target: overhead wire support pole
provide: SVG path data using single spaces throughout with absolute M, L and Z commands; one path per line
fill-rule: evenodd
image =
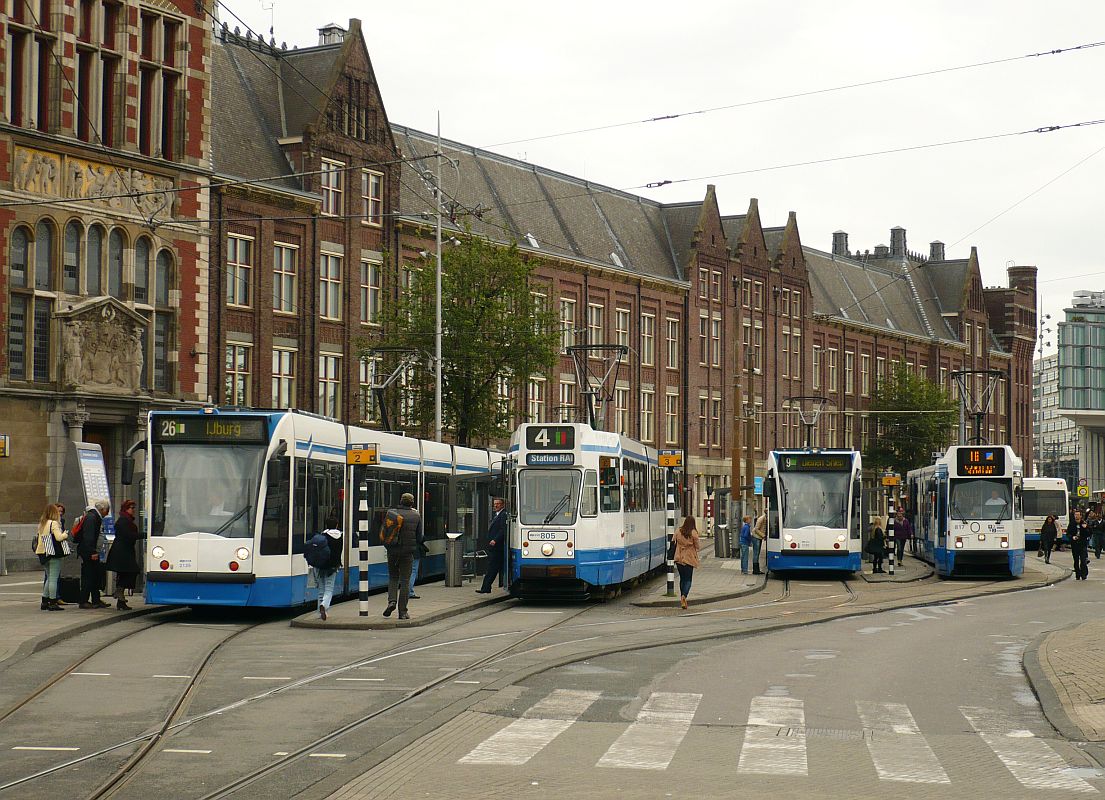
M 437 124 L 436 161 L 436 177 L 434 190 L 436 210 L 436 299 L 435 322 L 435 440 L 440 443 L 443 439 L 442 420 L 442 377 L 443 373 L 442 354 L 442 204 L 441 181 L 441 146 L 440 113 L 438 111 Z

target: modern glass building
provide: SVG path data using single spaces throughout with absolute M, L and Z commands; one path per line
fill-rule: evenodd
M 1036 476 L 1064 478 L 1072 488 L 1076 483 L 1079 473 L 1078 455 L 1080 431 L 1074 422 L 1059 412 L 1060 399 L 1059 386 L 1059 357 L 1057 352 L 1043 358 L 1034 360 L 1033 408 L 1033 421 Z
M 1078 477 L 1085 478 L 1096 499 L 1100 500 L 1105 490 L 1105 292 L 1076 291 L 1070 308 L 1065 309 L 1065 321 L 1058 323 L 1059 413 L 1071 420 L 1079 428 Z

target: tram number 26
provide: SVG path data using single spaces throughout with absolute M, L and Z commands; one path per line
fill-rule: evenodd
M 573 450 L 575 430 L 570 426 L 533 426 L 527 428 L 526 439 L 527 450 Z

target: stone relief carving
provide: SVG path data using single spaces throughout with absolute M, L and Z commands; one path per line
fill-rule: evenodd
M 15 155 L 13 182 L 15 190 L 44 195 L 58 195 L 60 188 L 59 183 L 61 159 L 56 155 L 17 147 Z
M 63 332 L 63 371 L 65 383 L 71 386 L 104 392 L 134 394 L 142 391 L 141 382 L 145 362 L 142 341 L 145 325 L 129 315 L 122 312 L 109 302 L 104 302 L 65 321 Z

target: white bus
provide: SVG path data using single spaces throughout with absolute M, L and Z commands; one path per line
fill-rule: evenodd
M 1026 550 L 1039 545 L 1041 527 L 1049 514 L 1055 517 L 1057 529 L 1057 539 L 1064 538 L 1069 514 L 1069 497 L 1068 488 L 1064 479 L 1046 477 L 1024 478 L 1023 485 L 1023 502 Z

